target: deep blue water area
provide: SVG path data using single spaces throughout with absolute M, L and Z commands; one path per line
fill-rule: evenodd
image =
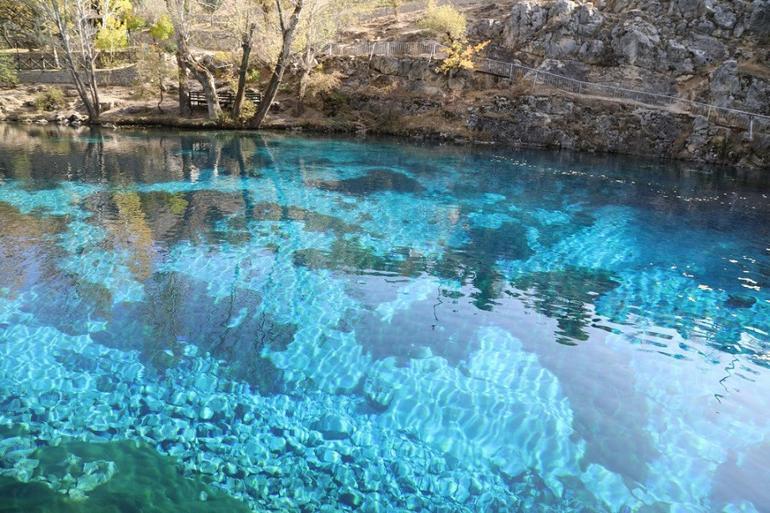
M 479 512 L 770 513 L 770 173 L 697 168 L 683 164 L 575 154 L 234 132 L 100 131 L 4 126 L 0 128 L 0 512 L 71 511 Z

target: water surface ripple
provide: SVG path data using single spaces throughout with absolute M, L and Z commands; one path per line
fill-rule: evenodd
M 229 132 L 81 131 L 0 126 L 0 499 L 2 511 L 136 511 L 152 503 L 153 511 L 332 511 L 726 513 L 770 511 L 770 203 L 770 174 L 694 169 L 684 165 L 566 154 Z

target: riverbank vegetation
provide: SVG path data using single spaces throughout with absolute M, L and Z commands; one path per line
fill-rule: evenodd
M 164 112 L 163 103 L 175 92 L 178 117 L 189 118 L 196 103 L 205 104 L 207 119 L 214 124 L 260 129 L 280 93 L 292 88 L 295 99 L 295 114 L 300 115 L 309 96 L 333 91 L 339 83 L 339 72 L 323 69 L 321 56 L 327 46 L 338 40 L 340 32 L 368 16 L 390 16 L 398 23 L 402 1 L 386 0 L 0 0 L 0 34 L 7 49 L 43 54 L 42 62 L 66 71 L 90 124 L 100 124 L 105 105 L 102 97 L 103 83 L 97 71 L 129 63 L 134 67 L 138 80 L 133 92 L 147 99 L 154 97 L 159 114 Z M 466 18 L 454 7 L 429 4 L 423 27 L 455 50 L 440 67 L 441 71 L 472 68 L 472 55 L 479 48 L 466 44 Z M 0 83 L 14 86 L 18 80 L 12 62 L 0 61 Z M 291 84 L 285 84 L 287 70 L 292 76 Z

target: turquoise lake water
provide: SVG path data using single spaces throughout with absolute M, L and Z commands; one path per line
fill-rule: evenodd
M 0 128 L 0 512 L 262 512 L 478 512 L 761 513 L 770 509 L 770 173 L 696 169 L 688 165 L 557 153 L 272 134 L 76 131 L 4 126 Z

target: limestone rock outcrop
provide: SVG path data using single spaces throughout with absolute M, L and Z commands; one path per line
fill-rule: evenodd
M 513 4 L 496 41 L 503 50 L 542 58 L 575 61 L 594 67 L 594 78 L 606 77 L 608 69 L 616 71 L 613 77 L 628 85 L 649 84 L 657 92 L 661 82 L 668 81 L 667 92 L 708 103 L 770 115 L 770 104 L 767 100 L 767 89 L 770 83 L 770 0 L 675 0 L 668 2 L 657 0 L 526 0 Z M 724 84 L 731 81 L 735 90 L 725 94 Z
M 338 61 L 351 97 L 346 100 L 351 111 L 372 113 L 373 124 L 366 130 L 451 139 L 485 139 L 520 145 L 664 157 L 756 168 L 770 168 L 770 0 L 509 0 L 468 9 L 470 40 L 489 41 L 488 56 L 501 61 L 521 64 L 534 71 L 524 71 L 514 80 L 466 71 L 443 76 L 424 59 L 374 57 L 367 62 Z M 550 73 L 596 85 L 590 91 L 548 84 L 533 78 Z M 618 93 L 617 87 L 657 95 L 638 98 Z M 387 94 L 367 94 L 364 87 L 372 84 Z M 389 119 L 386 129 L 378 121 Z

